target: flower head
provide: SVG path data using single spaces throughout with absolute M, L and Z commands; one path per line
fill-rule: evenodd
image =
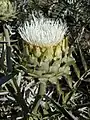
M 40 18 L 36 18 L 33 14 L 33 21 L 32 19 L 30 24 L 27 20 L 24 24 L 24 27 L 19 27 L 19 32 L 22 38 L 27 42 L 33 45 L 40 46 L 50 46 L 54 45 L 53 46 L 57 44 L 62 40 L 63 40 L 65 34 L 67 30 L 67 28 L 66 24 L 61 23 L 63 22 L 59 23 L 59 21 L 56 21 L 56 22 L 50 19 L 42 17 Z
M 27 41 L 23 43 L 23 52 L 22 57 L 23 57 L 22 61 L 21 61 L 30 74 L 31 77 L 32 75 L 32 78 L 38 78 L 38 80 L 42 83 L 47 82 L 48 80 L 53 83 L 57 84 L 57 80 L 61 78 L 63 76 L 67 78 L 68 79 L 67 82 L 69 85 L 71 89 L 72 87 L 72 85 L 70 71 L 70 66 L 68 66 L 74 64 L 75 67 L 75 60 L 74 62 L 73 59 L 71 52 L 69 53 L 68 37 L 64 37 L 65 34 L 67 30 L 67 25 L 61 22 L 60 24 L 59 21 L 53 21 L 53 20 L 42 17 L 40 18 L 36 18 L 34 15 L 33 17 L 33 21 L 32 19 L 30 24 L 27 20 L 27 22 L 25 22 L 24 27 L 19 27 L 19 32 L 23 40 Z M 67 63 L 71 61 L 73 61 L 72 63 L 69 64 Z M 76 67 L 75 69 L 77 69 Z

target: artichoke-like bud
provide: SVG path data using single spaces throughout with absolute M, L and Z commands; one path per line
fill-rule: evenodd
M 48 80 L 55 83 L 57 81 L 55 80 L 61 77 L 59 76 L 67 76 L 69 80 L 68 79 L 68 83 L 70 87 L 72 86 L 72 82 L 70 80 L 70 66 L 72 63 L 75 64 L 75 62 L 71 54 L 69 54 L 69 51 L 68 38 L 63 36 L 65 36 L 67 29 L 67 28 L 66 24 L 61 22 L 57 21 L 56 22 L 50 19 L 42 17 L 40 18 L 36 18 L 34 15 L 33 17 L 33 21 L 32 19 L 30 24 L 27 20 L 27 23 L 26 21 L 23 27 L 19 27 L 19 33 L 24 41 L 25 41 L 25 54 L 23 54 L 23 60 L 24 60 L 26 64 L 24 64 L 27 69 L 28 67 L 29 72 L 32 77 L 36 77 L 40 80 Z M 27 56 L 29 57 L 24 57 Z M 79 77 L 79 74 L 78 75 Z
M 14 16 L 15 18 L 15 10 L 12 4 L 9 0 L 0 0 L 0 20 L 3 21 L 11 20 Z

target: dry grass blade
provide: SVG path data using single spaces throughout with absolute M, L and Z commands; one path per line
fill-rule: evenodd
M 46 95 L 46 99 L 49 99 L 58 110 L 66 117 L 70 120 L 77 120 L 79 119 L 74 117 L 76 116 L 74 116 L 65 109 L 64 107 L 57 103 L 52 99 L 47 96 Z
M 5 25 L 3 25 L 4 32 L 6 41 L 7 41 L 6 52 L 6 56 L 7 64 L 7 68 L 8 72 L 12 72 L 12 61 L 11 59 L 12 55 L 11 50 L 10 39 L 9 34 L 6 23 Z
M 80 35 L 77 40 L 77 44 L 79 49 L 81 60 L 85 71 L 88 70 L 87 64 L 82 51 L 80 45 L 79 40 L 81 39 L 84 32 L 84 27 L 83 27 Z

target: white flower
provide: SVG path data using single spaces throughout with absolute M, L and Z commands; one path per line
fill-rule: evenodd
M 67 28 L 66 24 L 63 24 L 62 21 L 59 25 L 59 21 L 56 21 L 56 22 L 50 19 L 42 17 L 40 18 L 36 18 L 33 14 L 33 19 L 35 20 L 31 20 L 31 21 L 30 25 L 28 21 L 27 20 L 24 24 L 24 27 L 19 27 L 19 34 L 21 35 L 22 39 L 23 39 L 27 42 L 34 45 L 41 46 L 48 46 L 55 45 L 61 41 L 61 39 L 62 41 L 67 30 Z

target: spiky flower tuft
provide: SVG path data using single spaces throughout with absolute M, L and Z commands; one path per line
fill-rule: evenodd
M 65 34 L 67 30 L 67 27 L 65 23 L 64 25 L 61 21 L 59 24 L 59 21 L 56 21 L 56 22 L 50 19 L 42 17 L 40 18 L 36 18 L 33 14 L 33 20 L 31 20 L 31 25 L 27 20 L 24 24 L 24 27 L 20 27 L 19 30 L 19 32 L 22 38 L 29 43 L 34 45 L 41 46 L 50 46 L 58 44 L 61 40 L 63 40 Z

